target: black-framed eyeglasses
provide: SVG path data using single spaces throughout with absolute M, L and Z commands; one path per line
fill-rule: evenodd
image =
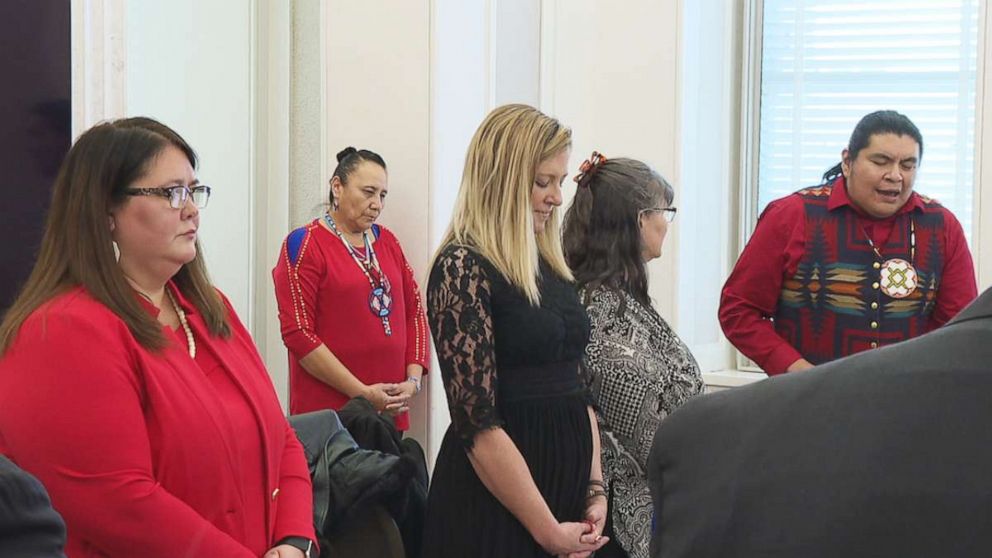
M 677 207 L 652 207 L 650 208 L 646 208 L 639 211 L 638 216 L 639 217 L 646 213 L 662 212 L 665 219 L 668 223 L 672 223 L 674 221 L 677 214 Z
M 197 185 L 191 188 L 184 185 L 177 185 L 177 186 L 154 188 L 134 188 L 126 190 L 126 194 L 130 196 L 156 196 L 165 198 L 169 200 L 170 206 L 174 209 L 180 209 L 186 206 L 187 200 L 191 198 L 195 206 L 200 209 L 205 208 L 208 202 L 211 191 L 211 187 L 204 185 Z

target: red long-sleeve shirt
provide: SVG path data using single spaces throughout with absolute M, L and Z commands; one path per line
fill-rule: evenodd
M 807 224 L 803 198 L 796 193 L 770 203 L 764 211 L 752 236 L 723 288 L 718 317 L 725 334 L 732 344 L 769 374 L 783 373 L 788 366 L 803 357 L 800 350 L 792 346 L 776 332 L 772 319 L 776 316 L 784 281 L 794 276 L 806 250 Z M 945 259 L 935 307 L 930 317 L 928 330 L 943 325 L 978 295 L 972 258 L 960 223 L 947 208 L 941 208 L 944 218 Z M 887 219 L 876 220 L 866 216 L 852 205 L 842 177 L 834 184 L 827 203 L 828 212 L 850 211 L 876 246 L 884 247 L 889 238 L 898 215 L 923 208 L 924 200 L 915 192 L 897 214 Z
M 419 364 L 426 372 L 429 362 L 429 334 L 422 299 L 412 271 L 395 236 L 387 228 L 379 226 L 379 235 L 373 246 L 382 271 L 392 284 L 392 305 L 389 317 L 392 333 L 385 336 L 382 321 L 371 313 L 369 306 L 370 284 L 340 239 L 317 220 L 292 232 L 285 241 L 273 273 L 283 340 L 289 351 L 290 373 L 290 409 L 293 414 L 329 408 L 338 409 L 348 401 L 349 397 L 309 374 L 298 361 L 323 343 L 363 384 L 398 383 L 406 380 L 406 369 L 409 364 Z M 396 418 L 397 429 L 407 430 L 410 418 L 404 413 Z

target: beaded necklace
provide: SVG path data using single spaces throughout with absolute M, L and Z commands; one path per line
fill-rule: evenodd
M 382 271 L 367 231 L 362 232 L 365 250 L 365 255 L 359 255 L 358 251 L 347 241 L 337 227 L 329 213 L 325 213 L 323 217 L 325 222 L 344 245 L 353 260 L 365 276 L 370 284 L 370 293 L 368 299 L 368 305 L 371 313 L 381 320 L 385 335 L 390 337 L 392 332 L 389 318 L 392 303 L 391 286 L 388 279 Z
M 181 326 L 185 333 L 189 354 L 191 358 L 195 358 L 196 352 L 196 344 L 184 310 L 179 306 L 175 298 L 167 286 L 165 291 L 178 317 Z

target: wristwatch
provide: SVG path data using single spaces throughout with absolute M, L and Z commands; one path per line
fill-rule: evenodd
M 408 376 L 406 381 L 413 383 L 415 387 L 416 393 L 420 393 L 422 385 L 421 382 L 421 378 L 414 376 Z
M 299 536 L 288 536 L 277 542 L 277 545 L 283 544 L 295 547 L 303 551 L 305 558 L 317 558 L 319 553 L 313 548 L 313 541 L 305 537 Z

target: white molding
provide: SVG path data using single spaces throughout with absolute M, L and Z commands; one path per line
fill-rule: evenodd
M 250 296 L 254 306 L 252 333 L 282 402 L 288 404 L 288 363 L 278 321 L 278 309 L 271 284 L 270 271 L 289 227 L 289 198 L 290 89 L 291 7 L 283 0 L 252 0 L 256 3 L 253 10 L 255 39 L 252 71 L 253 165 L 252 172 L 253 214 L 254 224 L 252 236 L 252 290 Z
M 327 17 L 327 1 L 321 0 L 319 4 L 319 56 L 320 78 L 320 154 L 319 166 L 321 190 L 321 201 L 330 199 L 330 181 L 328 162 L 336 154 L 328 153 L 328 123 L 328 69 L 327 36 L 328 32 Z
M 741 121 L 740 119 L 742 146 L 738 199 L 740 214 L 735 259 L 743 249 L 757 220 L 758 191 L 756 187 L 757 181 L 760 109 L 762 18 L 763 0 L 746 0 L 743 21 Z
M 71 46 L 72 134 L 74 138 L 96 123 L 108 119 L 120 117 L 126 115 L 126 0 L 71 0 Z
M 685 71 L 686 35 L 684 30 L 685 14 L 682 2 L 675 2 L 675 41 L 677 52 L 674 63 L 675 67 L 674 72 L 676 87 L 674 87 L 674 124 L 672 132 L 679 141 L 673 142 L 671 158 L 672 164 L 672 179 L 676 185 L 676 192 L 685 184 L 683 173 L 683 162 L 684 140 L 683 133 L 685 108 L 683 96 L 683 88 Z M 668 307 L 669 325 L 678 332 L 679 326 L 680 295 L 684 292 L 678 279 L 684 264 L 683 259 L 679 257 L 682 246 L 681 240 L 682 232 L 680 227 L 669 227 L 668 251 L 669 255 L 666 276 L 673 278 Z
M 735 265 L 749 238 L 757 222 L 758 191 L 757 187 L 759 150 L 760 114 L 762 26 L 763 0 L 745 0 L 742 18 L 743 37 L 742 48 L 740 123 L 740 144 L 742 148 L 740 155 L 739 175 L 737 183 L 737 227 L 736 244 L 731 251 L 732 258 L 731 269 Z M 733 351 L 737 368 L 759 368 L 751 361 L 734 347 Z
M 992 284 L 992 213 L 992 195 L 986 191 L 986 185 L 992 185 L 992 74 L 987 65 L 992 63 L 992 10 L 987 2 L 980 2 L 978 52 L 976 85 L 975 144 L 975 158 L 972 227 L 973 225 L 972 247 L 979 284 L 979 292 Z
M 259 140 L 260 125 L 259 96 L 260 78 L 259 73 L 260 41 L 267 35 L 259 31 L 260 22 L 265 20 L 259 17 L 260 0 L 249 0 L 249 99 L 249 151 L 256 164 L 249 165 L 248 172 L 249 189 L 248 204 L 248 238 L 252 244 L 248 252 L 248 279 L 247 315 L 243 317 L 244 323 L 255 325 L 255 317 L 260 313 L 265 314 L 264 304 L 259 304 L 257 291 L 259 283 L 255 271 L 259 265 L 258 250 L 259 197 L 264 196 L 264 192 L 259 193 L 259 166 L 257 162 L 261 148 Z
M 707 387 L 728 388 L 737 387 L 754 383 L 769 378 L 764 372 L 754 372 L 731 369 L 702 373 L 703 380 Z

